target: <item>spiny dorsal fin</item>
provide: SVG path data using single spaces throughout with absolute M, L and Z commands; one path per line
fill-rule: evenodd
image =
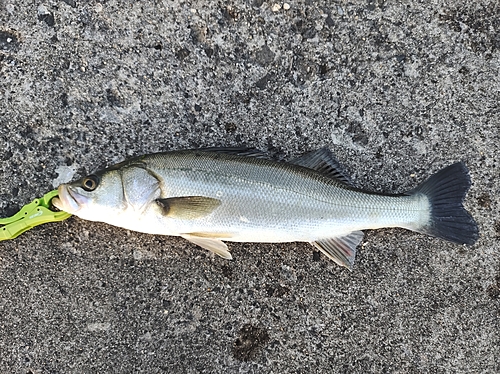
M 270 157 L 266 153 L 262 151 L 255 148 L 246 147 L 211 147 L 195 149 L 194 151 L 210 152 L 241 156 L 253 157 L 258 158 L 263 158 L 267 159 Z
M 290 163 L 308 168 L 313 169 L 329 177 L 340 181 L 352 186 L 352 183 L 350 179 L 345 173 L 339 163 L 328 148 L 325 147 L 318 150 L 307 153 L 298 158 L 291 160 Z
M 232 259 L 231 255 L 226 244 L 219 239 L 207 237 L 207 235 L 199 236 L 194 233 L 188 233 L 180 235 L 185 239 L 197 245 L 214 253 L 223 258 L 228 259 Z
M 220 200 L 213 198 L 201 196 L 186 196 L 182 197 L 176 197 L 160 199 L 155 200 L 162 209 L 163 214 L 172 218 L 185 219 L 195 219 L 203 217 L 209 214 L 217 208 L 221 204 Z
M 341 266 L 346 266 L 350 271 L 353 265 L 356 253 L 356 248 L 363 238 L 364 234 L 362 231 L 355 231 L 343 236 L 318 240 L 311 243 L 327 256 L 329 258 Z

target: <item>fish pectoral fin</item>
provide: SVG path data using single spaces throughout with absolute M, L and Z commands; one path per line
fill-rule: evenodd
M 363 231 L 355 231 L 346 235 L 332 238 L 317 240 L 311 243 L 329 258 L 334 261 L 340 266 L 344 266 L 351 270 L 354 263 L 357 247 L 362 240 L 364 235 Z
M 218 199 L 202 196 L 185 196 L 181 197 L 175 197 L 159 199 L 155 200 L 161 208 L 164 215 L 174 218 L 183 219 L 195 219 L 203 217 L 213 212 L 222 202 Z
M 328 148 L 325 147 L 305 154 L 298 158 L 289 161 L 289 163 L 315 170 L 327 176 L 352 186 L 352 182 L 339 163 Z
M 200 236 L 192 234 L 183 234 L 179 236 L 197 245 L 214 253 L 223 258 L 228 259 L 232 259 L 231 255 L 226 244 L 219 239 L 215 238 L 208 237 L 208 235 Z

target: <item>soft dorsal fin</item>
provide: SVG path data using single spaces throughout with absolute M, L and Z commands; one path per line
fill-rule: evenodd
M 329 177 L 340 181 L 352 186 L 352 182 L 348 176 L 345 173 L 339 163 L 328 148 L 325 147 L 305 154 L 298 158 L 289 161 L 290 163 L 308 168 L 313 169 Z
M 268 159 L 270 157 L 266 153 L 262 151 L 255 148 L 246 147 L 242 146 L 243 147 L 213 147 L 201 148 L 194 150 L 196 151 L 209 152 L 227 154 L 232 155 L 243 156 Z
M 343 236 L 317 240 L 311 243 L 327 256 L 329 258 L 341 266 L 344 266 L 351 270 L 352 266 L 353 266 L 356 253 L 356 248 L 363 238 L 364 234 L 362 231 L 355 231 Z
M 195 219 L 203 217 L 209 214 L 217 208 L 221 203 L 221 201 L 217 199 L 203 196 L 184 196 L 182 197 L 174 197 L 161 199 L 157 199 L 156 202 L 161 208 L 164 215 L 172 218 L 185 219 Z

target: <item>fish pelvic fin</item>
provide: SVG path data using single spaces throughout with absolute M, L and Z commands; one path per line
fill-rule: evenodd
M 229 251 L 227 245 L 219 239 L 215 238 L 209 237 L 209 235 L 198 233 L 188 233 L 180 235 L 180 236 L 189 241 L 201 247 L 210 251 L 223 258 L 231 260 L 232 256 Z
M 201 196 L 185 196 L 181 197 L 174 197 L 161 199 L 157 199 L 156 202 L 161 208 L 164 215 L 174 218 L 183 219 L 195 219 L 203 217 L 211 213 L 221 204 L 220 200 L 213 198 Z
M 479 236 L 477 224 L 472 217 L 463 206 L 463 201 L 470 187 L 471 183 L 467 168 L 464 163 L 455 163 L 437 172 L 415 189 L 409 192 L 409 194 L 423 194 L 428 198 L 430 209 L 430 216 L 429 221 L 425 226 L 413 229 L 416 231 L 457 243 L 462 244 L 474 244 L 477 240 Z
M 355 231 L 346 235 L 337 237 L 317 240 L 311 243 L 330 259 L 337 263 L 338 265 L 346 267 L 350 270 L 352 270 L 355 258 L 357 245 L 362 241 L 364 234 L 362 231 Z

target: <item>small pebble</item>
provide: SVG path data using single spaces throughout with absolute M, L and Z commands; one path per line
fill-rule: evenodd
M 43 5 L 39 5 L 37 9 L 38 15 L 46 15 L 50 13 L 47 8 L 47 7 Z

